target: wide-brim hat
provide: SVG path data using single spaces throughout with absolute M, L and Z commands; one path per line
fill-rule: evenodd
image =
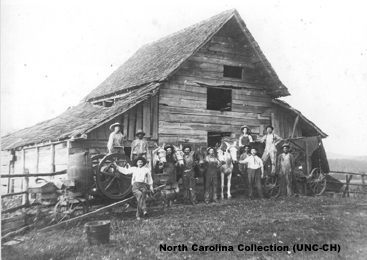
M 192 149 L 191 146 L 187 145 L 185 145 L 184 147 L 183 145 L 182 151 L 183 151 L 187 148 L 189 148 L 191 153 Z
M 274 127 L 270 125 L 268 125 L 269 126 L 266 126 L 265 130 L 268 128 L 272 128 L 270 129 L 274 130 Z
M 110 130 L 114 130 L 114 127 L 117 126 L 123 127 L 123 124 L 117 122 L 113 124 L 109 127 Z
M 137 136 L 138 134 L 142 134 L 144 136 L 147 134 L 142 130 L 138 130 L 135 135 Z
M 216 149 L 213 147 L 208 147 L 206 150 L 208 154 L 209 152 L 210 151 L 208 150 L 213 149 L 215 153 Z
M 242 125 L 240 129 L 242 132 L 245 127 L 249 133 L 251 130 L 247 125 L 243 125 L 243 127 Z
M 251 148 L 251 146 L 250 145 L 246 145 L 242 148 L 245 149 L 247 146 L 250 150 Z
M 147 161 L 144 157 L 139 157 L 135 159 L 133 163 L 134 164 L 132 165 L 137 167 L 137 163 L 139 160 L 143 161 L 143 166 L 146 165 Z
M 290 148 L 290 144 L 288 143 L 284 143 L 282 146 L 282 148 L 286 147 Z
M 167 150 L 168 148 L 172 148 L 171 149 L 173 152 L 175 150 L 173 146 L 171 145 L 166 145 L 164 148 L 164 150 L 168 151 Z

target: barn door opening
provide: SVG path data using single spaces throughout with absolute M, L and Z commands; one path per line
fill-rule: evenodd
M 231 132 L 208 132 L 207 141 L 208 139 L 208 147 L 212 147 L 216 146 L 216 144 L 220 143 L 222 138 L 226 136 L 231 136 Z

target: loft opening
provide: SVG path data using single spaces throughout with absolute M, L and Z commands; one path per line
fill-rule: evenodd
M 224 65 L 223 73 L 223 77 L 234 78 L 238 79 L 242 79 L 242 75 L 243 69 L 242 67 L 232 66 L 230 66 Z
M 231 111 L 232 109 L 232 91 L 231 89 L 211 88 L 207 88 L 207 109 L 209 110 L 224 111 Z

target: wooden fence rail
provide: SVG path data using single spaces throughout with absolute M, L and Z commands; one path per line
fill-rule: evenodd
M 367 195 L 367 186 L 365 181 L 365 177 L 367 177 L 367 174 L 365 173 L 344 172 L 342 171 L 330 171 L 329 173 L 345 174 L 345 182 L 340 182 L 345 186 L 342 197 L 344 198 L 345 196 L 349 197 L 351 192 L 353 194 L 358 194 Z M 353 176 L 361 176 L 361 179 L 362 183 L 351 183 L 351 181 L 353 178 Z M 351 191 L 350 188 L 350 186 L 357 186 L 362 187 L 362 191 L 360 190 L 355 190 Z M 330 181 L 328 182 L 335 183 L 337 182 Z
M 52 173 L 46 173 L 24 174 L 5 174 L 1 175 L 1 178 L 21 178 L 38 177 L 44 177 L 60 175 L 65 174 L 68 172 L 65 170 L 61 171 Z
M 1 211 L 2 214 L 9 213 L 13 212 L 17 210 L 31 206 L 28 199 L 29 195 L 28 190 L 28 178 L 31 177 L 40 177 L 53 176 L 65 174 L 68 172 L 65 170 L 64 170 L 52 173 L 39 173 L 29 174 L 31 173 L 25 174 L 5 174 L 1 175 L 1 178 L 24 178 L 27 180 L 23 188 L 24 190 L 20 192 L 10 193 L 1 195 L 1 199 L 8 197 L 19 195 L 24 195 L 25 199 L 26 197 L 27 199 L 22 201 L 22 205 L 11 208 L 4 210 Z

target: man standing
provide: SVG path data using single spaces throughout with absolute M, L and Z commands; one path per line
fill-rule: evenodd
M 183 190 L 184 200 L 186 204 L 191 203 L 192 205 L 196 205 L 196 191 L 195 193 L 196 187 L 196 182 L 194 170 L 194 167 L 196 163 L 194 155 L 194 152 L 191 151 L 191 147 L 189 146 L 185 146 L 183 147 L 184 157 L 183 157 L 185 164 L 183 170 L 182 178 Z
M 239 166 L 239 170 L 241 175 L 244 180 L 245 186 L 248 190 L 249 188 L 247 166 L 245 164 L 241 164 L 241 163 L 237 166 Z M 250 150 L 251 150 L 249 145 L 245 145 L 243 148 L 244 151 L 240 156 L 239 160 L 242 161 L 246 159 L 247 157 L 251 156 Z
M 249 156 L 244 160 L 238 162 L 247 165 L 248 178 L 249 186 L 249 197 L 253 199 L 253 189 L 252 189 L 254 182 L 257 189 L 259 197 L 263 199 L 263 195 L 261 183 L 261 178 L 264 178 L 264 172 L 263 161 L 256 155 L 257 153 L 257 149 L 252 147 L 251 151 L 251 155 Z
M 293 155 L 289 153 L 290 149 L 290 145 L 286 143 L 282 145 L 283 151 L 283 153 L 278 156 L 277 165 L 277 172 L 279 173 L 280 181 L 280 185 L 281 195 L 284 196 L 291 196 L 292 194 L 292 184 L 294 165 L 294 159 Z
M 110 126 L 110 130 L 113 131 L 110 135 L 109 138 L 107 145 L 108 151 L 110 153 L 116 153 L 125 154 L 124 147 L 124 143 L 126 139 L 126 138 L 121 132 L 121 130 L 123 126 L 124 125 L 117 122 Z
M 276 158 L 277 150 L 276 145 L 283 139 L 277 135 L 273 133 L 274 127 L 272 126 L 267 126 L 266 128 L 267 134 L 259 140 L 263 143 L 265 142 L 265 149 L 262 158 L 264 165 L 270 156 L 272 166 L 271 173 L 272 175 L 275 174 L 276 166 Z
M 144 139 L 142 138 L 145 136 L 145 132 L 142 130 L 138 130 L 136 133 L 137 138 L 132 142 L 131 147 L 131 159 L 132 161 L 139 157 L 143 157 L 147 159 L 148 149 L 148 142 Z

